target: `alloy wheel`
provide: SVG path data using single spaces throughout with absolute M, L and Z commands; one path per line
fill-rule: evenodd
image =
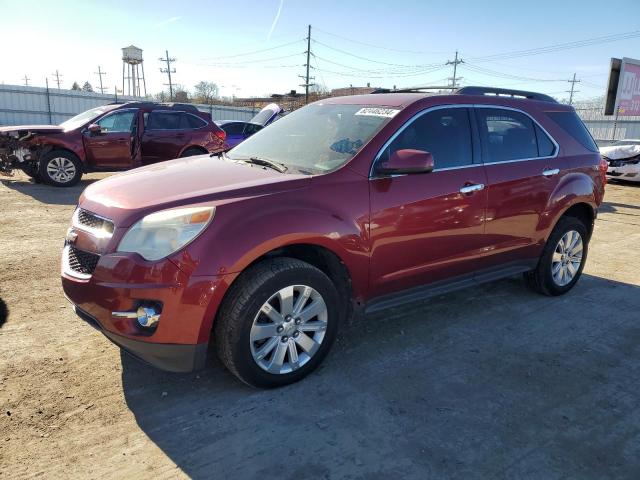
M 583 243 L 581 234 L 573 229 L 564 234 L 556 246 L 552 258 L 552 276 L 555 283 L 559 286 L 566 286 L 574 279 L 580 268 L 583 255 Z
M 325 336 L 328 319 L 327 305 L 320 293 L 311 287 L 303 285 L 292 285 L 281 289 L 270 297 L 262 306 L 254 319 L 250 334 L 251 352 L 254 360 L 261 369 L 273 374 L 285 374 L 297 370 L 308 362 L 317 352 Z
M 72 181 L 76 173 L 76 168 L 73 162 L 67 158 L 63 157 L 55 157 L 50 160 L 47 165 L 47 172 L 50 178 L 59 183 L 66 183 Z

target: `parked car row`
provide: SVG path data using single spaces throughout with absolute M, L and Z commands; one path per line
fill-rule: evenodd
M 534 290 L 547 295 L 561 295 L 571 290 L 582 274 L 597 212 L 603 198 L 607 164 L 573 108 L 537 93 L 467 86 L 452 95 L 426 95 L 418 91 L 331 98 L 305 106 L 254 134 L 226 153 L 169 161 L 92 183 L 82 194 L 68 231 L 62 256 L 62 286 L 78 315 L 128 352 L 162 369 L 182 372 L 204 367 L 210 345 L 227 368 L 243 381 L 256 387 L 274 387 L 297 381 L 312 372 L 327 354 L 342 322 L 356 311 L 372 312 L 519 273 Z

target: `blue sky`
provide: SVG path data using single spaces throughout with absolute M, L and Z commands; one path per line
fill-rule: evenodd
M 166 87 L 158 59 L 166 50 L 176 59 L 174 81 L 190 89 L 200 80 L 215 81 L 225 95 L 251 96 L 297 89 L 304 71 L 307 24 L 312 24 L 312 50 L 315 55 L 311 63 L 315 81 L 332 88 L 370 83 L 379 87 L 445 84 L 453 68 L 441 66 L 458 51 L 465 62 L 457 71 L 464 84 L 482 84 L 536 90 L 564 97 L 574 71 L 582 82 L 578 86 L 578 100 L 604 94 L 610 57 L 640 57 L 640 36 L 619 41 L 517 58 L 488 59 L 479 57 L 640 30 L 640 4 L 639 0 L 601 1 L 462 1 L 334 1 L 312 2 L 299 0 L 223 1 L 30 1 L 0 0 L 2 15 L 3 61 L 0 67 L 0 82 L 22 85 L 25 73 L 31 85 L 43 85 L 47 76 L 51 86 L 56 68 L 63 76 L 62 88 L 70 88 L 72 81 L 98 83 L 97 65 L 108 73 L 104 80 L 112 92 L 115 85 L 121 86 L 122 68 L 119 48 L 133 44 L 143 49 L 148 92 L 154 93 Z M 274 49 L 250 55 L 236 55 L 270 48 Z

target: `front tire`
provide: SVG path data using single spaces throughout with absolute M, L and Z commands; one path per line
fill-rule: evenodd
M 536 269 L 525 274 L 525 278 L 529 286 L 534 290 L 544 295 L 555 296 L 564 294 L 573 288 L 581 276 L 587 257 L 589 237 L 586 225 L 575 217 L 561 217 L 548 239 Z
M 39 175 L 46 183 L 58 187 L 70 187 L 76 185 L 80 180 L 82 176 L 82 164 L 76 155 L 70 152 L 62 150 L 53 150 L 43 156 L 40 160 Z
M 293 258 L 274 258 L 259 263 L 245 271 L 232 286 L 225 298 L 215 322 L 214 336 L 218 355 L 226 367 L 242 381 L 254 387 L 267 388 L 283 386 L 297 381 L 308 375 L 322 362 L 335 338 L 338 326 L 345 310 L 334 284 L 323 272 L 308 263 Z

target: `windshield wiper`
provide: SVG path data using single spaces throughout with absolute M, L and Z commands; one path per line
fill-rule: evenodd
M 288 168 L 287 166 L 281 163 L 268 159 L 260 157 L 253 156 L 248 159 L 239 160 L 249 163 L 270 168 L 271 168 L 281 173 L 287 172 Z

